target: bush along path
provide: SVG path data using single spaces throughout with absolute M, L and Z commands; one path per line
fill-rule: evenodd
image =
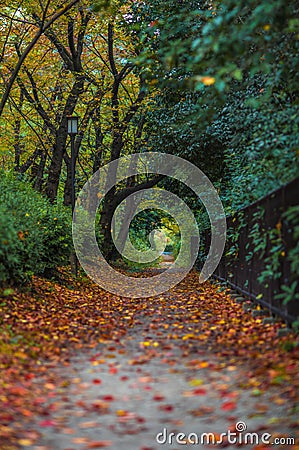
M 30 449 L 35 450 L 79 450 L 102 448 L 137 450 L 219 447 L 256 449 L 273 448 L 298 448 L 298 394 L 299 380 L 297 339 L 293 333 L 278 337 L 277 331 L 284 325 L 278 322 L 265 324 L 262 317 L 256 317 L 233 299 L 228 290 L 221 290 L 213 283 L 197 284 L 197 273 L 191 272 L 186 279 L 170 291 L 158 297 L 145 299 L 116 298 L 86 280 L 72 281 L 65 272 L 63 285 L 35 277 L 29 292 L 7 290 L 1 293 L 1 315 L 0 450 Z

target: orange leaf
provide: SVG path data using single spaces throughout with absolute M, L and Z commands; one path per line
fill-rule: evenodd
M 87 445 L 87 449 L 89 449 L 102 448 L 107 447 L 112 445 L 112 442 L 110 441 L 93 441 L 95 442 L 91 442 Z
M 236 402 L 228 401 L 230 402 L 224 402 L 221 407 L 222 410 L 226 411 L 230 411 L 235 409 L 237 405 L 236 406 Z

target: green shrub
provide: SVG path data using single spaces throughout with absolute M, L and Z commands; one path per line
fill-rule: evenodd
M 48 200 L 38 193 L 28 183 L 16 179 L 13 174 L 0 173 L 0 283 L 16 284 L 25 282 L 34 274 L 46 274 L 67 263 L 71 248 L 71 213 L 61 205 L 52 205 Z
M 8 275 L 13 273 L 15 278 L 22 279 L 23 277 L 23 273 L 20 267 L 18 254 L 19 255 L 21 251 L 22 244 L 18 236 L 18 232 L 14 222 L 14 218 L 10 214 L 5 205 L 0 204 L 0 285 L 8 279 Z

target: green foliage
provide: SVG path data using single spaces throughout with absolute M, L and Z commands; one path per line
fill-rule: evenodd
M 251 87 L 232 94 L 229 100 L 219 114 L 217 118 L 210 127 L 210 134 L 221 140 L 225 149 L 224 153 L 225 165 L 225 176 L 222 183 L 222 197 L 226 204 L 228 211 L 239 209 L 253 202 L 295 178 L 299 172 L 299 160 L 298 156 L 299 138 L 299 117 L 297 113 L 298 107 L 294 98 L 290 97 L 283 98 L 284 91 L 274 92 L 269 96 L 266 103 L 262 98 L 262 94 L 258 92 L 263 89 L 265 80 L 259 77 Z M 261 103 L 254 107 L 248 106 L 248 101 L 253 98 Z
M 140 39 L 140 50 L 139 61 L 150 78 L 156 77 L 164 85 L 173 79 L 178 84 L 187 83 L 191 88 L 202 92 L 211 85 L 220 96 L 229 89 L 232 80 L 242 81 L 249 74 L 253 76 L 262 72 L 276 77 L 276 84 L 288 76 L 292 80 L 296 73 L 296 62 L 293 57 L 299 48 L 295 33 L 298 33 L 298 22 L 294 17 L 298 9 L 298 4 L 282 0 L 266 1 L 252 0 L 244 1 L 234 0 L 216 1 L 212 3 L 201 1 L 191 1 L 187 2 L 172 0 L 166 2 L 159 0 L 153 0 L 149 2 L 134 2 L 132 10 L 133 11 L 132 28 Z M 290 87 L 295 87 L 294 79 Z
M 287 209 L 287 211 L 282 215 L 291 230 L 293 230 L 293 240 L 297 243 L 289 252 L 287 257 L 290 263 L 291 270 L 295 278 L 299 279 L 299 205 L 293 206 Z
M 12 278 L 23 279 L 23 273 L 18 263 L 18 255 L 21 251 L 22 244 L 18 237 L 18 232 L 14 220 L 6 206 L 1 204 L 0 207 L 0 218 L 1 216 L 0 225 L 0 283 L 2 283 L 10 278 L 10 275 Z
M 115 12 L 116 9 L 119 8 L 119 4 L 120 2 L 116 0 L 96 0 L 91 2 L 91 10 L 96 13 L 106 14 Z
M 128 259 L 124 257 L 123 256 L 121 261 L 117 261 L 116 266 L 117 268 L 118 264 L 121 268 L 126 268 L 126 270 L 130 272 L 130 271 L 134 272 L 139 270 L 143 270 L 147 268 L 152 268 L 159 267 L 159 265 L 161 261 L 161 257 L 159 257 L 155 260 L 150 262 L 151 263 L 141 263 L 134 261 L 128 260 Z
M 296 279 L 290 286 L 286 285 L 283 285 L 282 287 L 282 291 L 281 293 L 276 295 L 276 298 L 279 299 L 283 300 L 283 304 L 287 304 L 289 302 L 293 300 L 299 300 L 298 286 L 298 282 Z
M 298 3 L 289 3 L 284 0 L 266 1 L 251 0 L 247 2 L 236 0 L 217 1 L 212 4 L 199 1 L 186 2 L 153 0 L 149 3 L 133 2 L 129 26 L 132 35 L 139 38 L 139 51 L 137 63 L 150 88 L 163 87 L 163 93 L 154 98 L 147 120 L 147 147 L 152 150 L 164 151 L 181 156 L 196 164 L 208 175 L 219 190 L 228 215 L 246 206 L 296 177 L 299 171 L 299 133 L 298 94 L 295 80 L 298 69 L 298 21 L 295 17 L 298 12 Z
M 299 301 L 299 239 L 299 205 L 289 207 L 285 212 L 282 217 L 285 221 L 287 226 L 292 233 L 292 237 L 295 244 L 288 252 L 286 256 L 290 265 L 291 273 L 291 285 L 282 285 L 282 292 L 276 296 L 278 299 L 282 300 L 283 304 L 286 304 L 291 301 L 297 299 L 295 300 Z M 294 325 L 295 327 L 299 328 L 299 317 L 297 321 Z
M 49 201 L 33 190 L 28 183 L 15 179 L 13 175 L 0 172 L 0 179 L 0 284 L 20 283 L 28 281 L 33 274 L 48 274 L 58 267 L 67 264 L 71 246 L 70 212 L 59 205 L 51 205 Z
M 214 182 L 220 179 L 223 173 L 223 164 L 224 148 L 221 142 L 217 136 L 207 132 L 207 127 L 214 115 L 213 107 L 203 112 L 201 107 L 198 103 L 199 99 L 199 95 L 186 90 L 180 91 L 175 91 L 169 88 L 165 88 L 163 93 L 157 95 L 151 105 L 151 108 L 147 116 L 147 125 L 145 129 L 147 137 L 146 147 L 152 151 L 161 151 L 183 157 L 196 165 Z

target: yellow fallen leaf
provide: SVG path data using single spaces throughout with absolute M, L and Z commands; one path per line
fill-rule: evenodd
M 203 384 L 203 380 L 201 379 L 193 379 L 189 381 L 189 385 L 193 387 L 202 385 Z
M 31 446 L 33 445 L 33 441 L 30 439 L 19 439 L 18 442 L 21 446 Z
M 197 367 L 201 368 L 205 368 L 209 366 L 209 363 L 207 361 L 203 361 L 199 363 L 198 362 Z

